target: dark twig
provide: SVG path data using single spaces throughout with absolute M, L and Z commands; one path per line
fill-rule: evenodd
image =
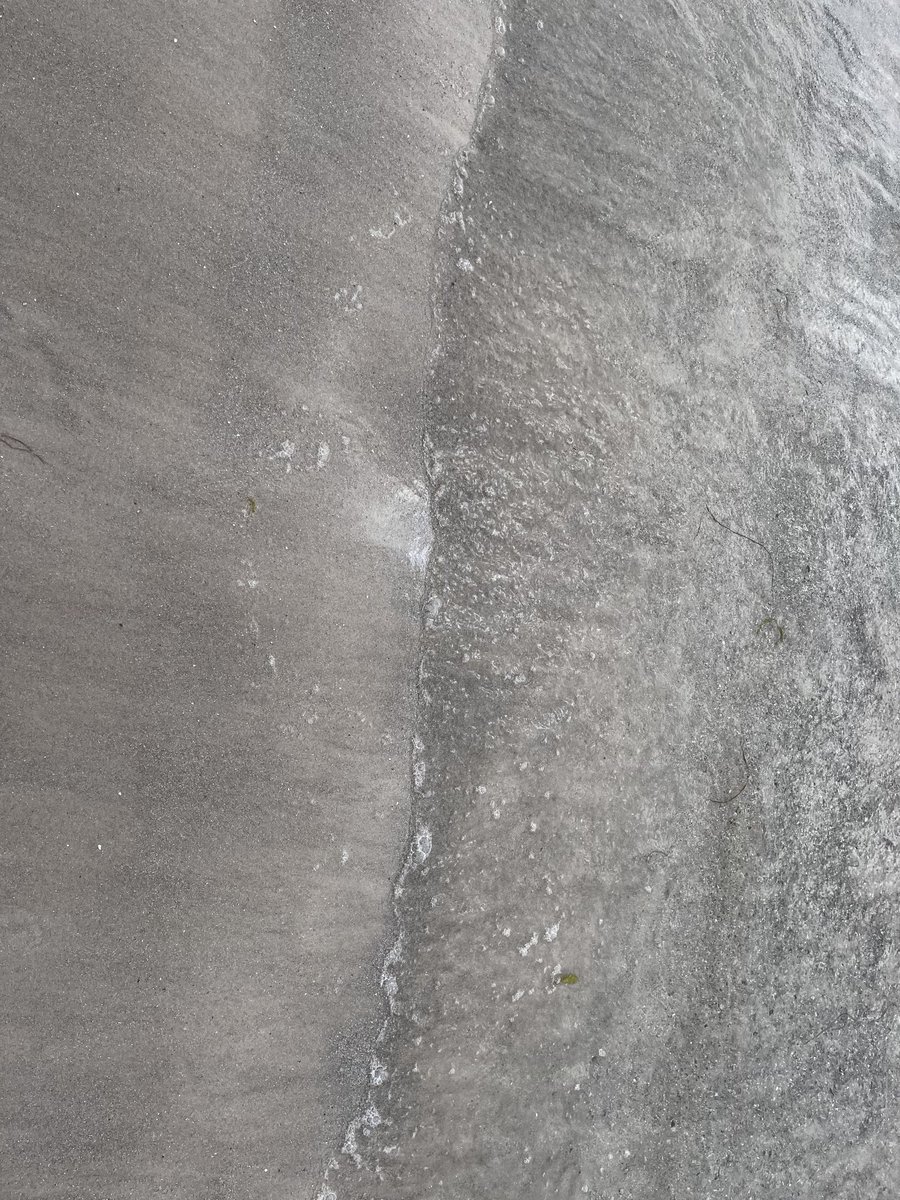
M 741 756 L 745 770 L 745 778 L 739 789 L 731 795 L 720 798 L 711 798 L 710 802 L 717 805 L 722 805 L 730 803 L 738 799 L 746 789 L 750 780 L 750 770 L 744 747 L 742 745 L 741 750 Z
M 13 435 L 6 433 L 0 433 L 0 441 L 10 449 L 28 454 L 34 457 L 45 466 L 47 465 L 46 460 L 28 444 Z
M 714 515 L 707 504 L 706 512 L 712 521 L 722 529 L 760 548 L 767 556 L 769 560 L 771 577 L 771 587 L 774 594 L 775 580 L 775 564 L 774 557 L 769 547 L 760 541 L 726 524 Z

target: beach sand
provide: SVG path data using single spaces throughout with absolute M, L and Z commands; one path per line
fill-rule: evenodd
M 371 1046 L 385 1014 L 379 970 L 393 922 L 390 888 L 408 833 L 413 692 L 427 523 L 421 456 L 421 411 L 435 225 L 456 150 L 467 141 L 491 29 L 486 10 L 459 0 L 432 14 L 408 3 L 385 10 L 338 2 L 320 12 L 228 2 L 207 7 L 88 3 L 57 11 L 17 2 L 3 9 L 0 84 L 3 96 L 0 344 L 3 520 L 2 964 L 3 1066 L 0 1190 L 5 1197 L 300 1196 L 312 1192 L 365 1092 Z

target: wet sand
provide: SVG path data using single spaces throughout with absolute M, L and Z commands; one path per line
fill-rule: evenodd
M 339 2 L 320 12 L 230 3 L 191 9 L 95 2 L 57 10 L 16 2 L 3 10 L 0 85 L 3 97 L 0 345 L 3 519 L 2 924 L 3 1120 L 0 1190 L 5 1197 L 294 1197 L 311 1194 L 365 1091 L 371 1042 L 384 1016 L 379 971 L 392 920 L 389 885 L 407 835 L 412 707 L 425 525 L 421 457 L 421 399 L 435 222 L 455 152 L 468 138 L 490 28 L 479 6 L 453 2 L 435 15 L 403 3 L 387 12 Z
M 899 18 L 887 5 L 643 0 L 631 6 L 515 0 L 492 33 L 486 8 L 250 12 L 230 4 L 198 20 L 96 4 L 50 22 L 24 8 L 5 11 L 3 160 L 23 165 L 4 182 L 2 301 L 4 552 L 3 890 L 4 1127 L 0 1190 L 12 1196 L 450 1198 L 873 1200 L 897 1195 L 898 618 L 897 109 Z M 491 81 L 473 137 L 476 92 Z

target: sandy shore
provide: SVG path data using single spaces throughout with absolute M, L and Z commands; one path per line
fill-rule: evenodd
M 0 228 L 3 568 L 1 1193 L 9 1197 L 360 1200 L 891 1200 L 898 1194 L 897 865 L 900 371 L 897 358 L 898 15 L 882 3 L 514 0 L 499 23 L 482 123 L 468 145 L 493 33 L 485 6 L 332 4 L 316 12 L 228 3 L 190 13 L 100 2 L 44 16 L 19 1 L 2 16 L 3 206 Z
M 3 1068 L 0 1191 L 10 1197 L 302 1196 L 312 1191 L 364 1093 L 371 1041 L 384 1016 L 378 976 L 391 923 L 390 884 L 408 831 L 411 716 L 425 529 L 421 457 L 421 398 L 435 223 L 455 152 L 467 139 L 490 30 L 484 9 L 455 1 L 434 14 L 405 3 L 384 12 L 340 2 L 319 13 L 229 3 L 183 11 L 129 3 L 70 6 L 65 14 L 15 2 L 2 13 L 3 205 L 0 235 L 3 540 L 2 964 Z

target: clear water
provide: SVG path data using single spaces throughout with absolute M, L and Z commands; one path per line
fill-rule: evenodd
M 895 1196 L 898 1080 L 897 994 L 899 813 L 898 368 L 900 9 L 876 3 L 547 2 L 510 4 L 482 126 L 445 210 L 435 365 L 429 384 L 426 440 L 434 527 L 421 674 L 416 820 L 429 830 L 430 855 L 409 872 L 397 901 L 403 936 L 374 1112 L 330 1181 L 342 1197 L 571 1197 L 700 1200 Z

